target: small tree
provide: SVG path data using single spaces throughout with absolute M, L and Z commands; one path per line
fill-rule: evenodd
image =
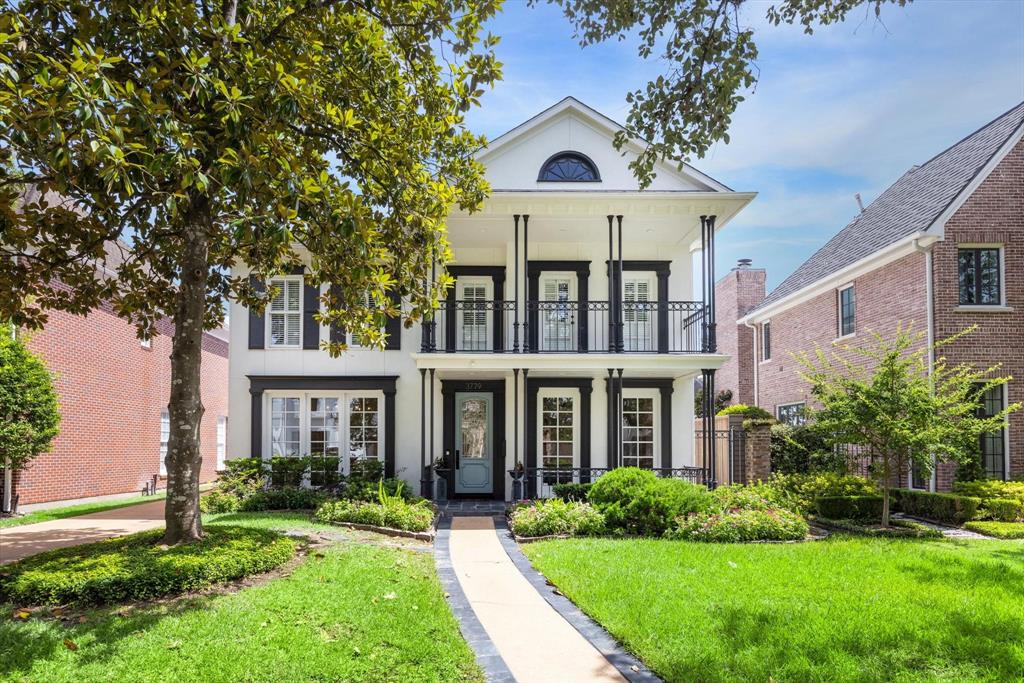
M 806 369 L 801 375 L 812 385 L 812 394 L 820 406 L 808 412 L 832 445 L 858 445 L 869 447 L 874 463 L 871 474 L 883 491 L 882 527 L 889 526 L 890 505 L 889 488 L 893 476 L 913 466 L 926 473 L 932 472 L 933 460 L 969 462 L 980 457 L 980 440 L 982 435 L 1005 427 L 1007 416 L 1021 405 L 1014 403 L 993 417 L 979 414 L 979 397 L 983 392 L 1007 383 L 1011 377 L 994 377 L 998 364 L 980 371 L 967 364 L 950 365 L 944 357 L 938 357 L 930 374 L 928 366 L 928 345 L 923 343 L 923 334 L 898 326 L 892 341 L 872 332 L 875 344 L 862 347 L 840 345 L 849 357 L 817 349 L 813 357 L 803 353 L 796 356 Z M 974 327 L 933 344 L 936 351 L 970 333 Z
M 13 483 L 15 473 L 25 467 L 33 458 L 48 450 L 58 431 L 60 417 L 57 396 L 52 384 L 52 379 L 43 361 L 29 351 L 22 342 L 5 333 L 0 338 L 0 466 L 10 475 L 6 480 Z

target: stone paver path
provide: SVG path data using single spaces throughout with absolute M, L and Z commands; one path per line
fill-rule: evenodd
M 474 516 L 452 518 L 450 541 L 451 563 L 467 599 L 480 622 L 511 672 L 519 683 L 558 682 L 562 683 L 626 681 L 613 665 L 568 622 L 546 602 L 514 565 L 498 539 L 492 517 Z
M 0 529 L 0 564 L 10 563 L 33 554 L 56 548 L 93 542 L 104 539 L 164 527 L 164 500 L 158 500 L 80 516 Z

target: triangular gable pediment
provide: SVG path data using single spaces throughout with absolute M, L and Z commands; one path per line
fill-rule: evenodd
M 476 155 L 487 169 L 486 175 L 494 190 L 549 190 L 636 191 L 639 185 L 628 165 L 643 148 L 637 143 L 630 143 L 623 154 L 614 148 L 613 141 L 621 126 L 578 100 L 568 97 L 492 141 Z M 561 152 L 576 152 L 591 160 L 599 172 L 600 180 L 596 182 L 545 182 L 538 179 L 540 171 L 547 160 Z M 657 176 L 648 189 L 660 191 L 729 191 L 727 187 L 687 165 L 680 170 L 670 163 L 659 163 L 656 167 Z

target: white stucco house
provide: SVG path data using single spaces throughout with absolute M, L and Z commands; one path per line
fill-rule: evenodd
M 319 346 L 333 332 L 312 319 L 320 291 L 304 285 L 301 272 L 281 278 L 282 296 L 259 317 L 233 304 L 230 352 L 230 457 L 339 455 L 346 470 L 351 458 L 380 458 L 387 474 L 402 477 L 425 495 L 509 500 L 515 494 L 548 496 L 553 482 L 586 481 L 615 466 L 634 465 L 702 481 L 709 476 L 694 430 L 693 379 L 703 372 L 706 386 L 726 357 L 716 352 L 714 333 L 714 269 L 700 266 L 713 256 L 715 236 L 755 195 L 734 191 L 688 165 L 662 164 L 652 186 L 641 192 L 627 165 L 641 147 L 633 145 L 623 156 L 611 143 L 621 126 L 573 98 L 566 98 L 496 139 L 478 153 L 493 191 L 480 213 L 452 213 L 447 226 L 455 262 L 447 269 L 457 282 L 431 322 L 408 329 L 391 324 L 387 350 L 352 349 L 333 359 Z

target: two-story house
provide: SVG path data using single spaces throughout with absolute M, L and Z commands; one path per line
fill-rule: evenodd
M 950 363 L 967 362 L 983 369 L 995 365 L 1012 381 L 983 395 L 978 409 L 993 415 L 1009 404 L 1024 400 L 1024 155 L 1024 106 L 1023 102 L 924 163 L 912 167 L 751 310 L 732 321 L 719 317 L 719 326 L 738 326 L 742 345 L 735 351 L 751 360 L 735 367 L 750 368 L 753 402 L 785 421 L 798 421 L 811 397 L 793 354 L 833 348 L 833 344 L 872 344 L 871 331 L 890 336 L 900 323 L 925 333 L 927 343 L 946 338 L 974 325 L 977 330 L 940 350 Z M 1008 428 L 982 438 L 980 464 L 987 476 L 999 479 L 1024 477 L 1024 414 L 1011 414 Z M 955 466 L 941 463 L 930 478 L 904 473 L 902 481 L 919 488 L 949 490 L 955 475 Z M 737 271 L 729 275 L 756 286 L 749 271 Z M 719 311 L 737 310 L 745 306 L 723 305 Z
M 660 164 L 655 182 L 641 192 L 627 165 L 643 143 L 632 143 L 620 154 L 611 143 L 621 126 L 573 98 L 567 98 L 492 141 L 478 156 L 493 190 L 482 210 L 472 215 L 454 212 L 447 222 L 455 262 L 446 269 L 456 281 L 432 319 L 407 330 L 393 320 L 385 350 L 352 348 L 333 359 L 320 346 L 332 332 L 312 319 L 322 292 L 304 283 L 301 271 L 277 279 L 280 294 L 259 317 L 234 304 L 230 366 L 230 456 L 339 457 L 345 470 L 357 458 L 379 458 L 387 474 L 401 477 L 426 495 L 509 500 L 522 466 L 522 496 L 549 495 L 552 483 L 587 480 L 611 467 L 632 465 L 699 480 L 707 478 L 705 452 L 695 453 L 693 378 L 702 372 L 708 384 L 726 357 L 716 351 L 714 332 L 714 237 L 755 195 L 734 191 L 688 165 Z

